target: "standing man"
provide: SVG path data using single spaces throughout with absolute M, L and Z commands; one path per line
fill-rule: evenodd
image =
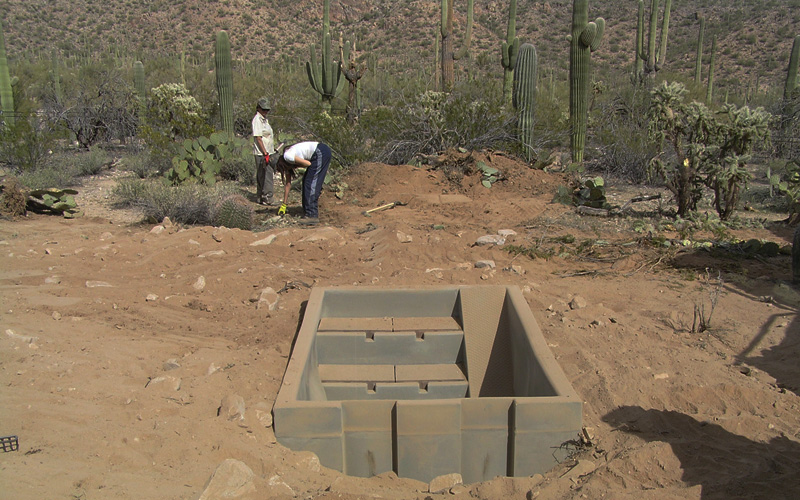
M 302 201 L 304 216 L 300 223 L 306 225 L 315 225 L 319 223 L 318 201 L 322 190 L 324 181 L 331 161 L 331 150 L 329 146 L 319 142 L 308 141 L 298 143 L 286 148 L 282 158 L 292 166 L 301 166 L 307 168 L 303 178 Z
M 271 108 L 269 100 L 261 97 L 257 103 L 257 111 L 252 121 L 252 131 L 254 142 L 254 154 L 256 166 L 256 178 L 257 182 L 256 203 L 271 206 L 275 204 L 273 200 L 274 184 L 274 168 L 278 158 L 275 154 L 273 130 L 266 117 Z

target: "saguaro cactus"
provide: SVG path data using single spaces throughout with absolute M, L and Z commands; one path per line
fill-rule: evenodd
M 57 103 L 63 101 L 63 97 L 61 87 L 60 68 L 60 64 L 57 51 L 54 48 L 51 52 L 51 79 L 53 86 L 53 92 Z
M 442 14 L 441 24 L 442 50 L 442 73 L 443 87 L 445 91 L 452 90 L 455 81 L 454 66 L 454 61 L 463 58 L 468 54 L 471 41 L 473 22 L 473 8 L 474 0 L 468 0 L 467 13 L 467 23 L 464 40 L 462 46 L 457 53 L 453 47 L 453 6 L 454 0 L 441 0 Z
M 784 92 L 784 97 L 787 101 L 791 99 L 793 91 L 798 87 L 798 66 L 800 63 L 800 36 L 796 36 L 794 40 L 787 73 Z
M 341 72 L 349 83 L 349 87 L 348 102 L 346 110 L 346 119 L 349 124 L 353 124 L 359 119 L 361 107 L 360 96 L 360 81 L 367 69 L 365 65 L 356 63 L 356 42 L 354 38 L 351 49 L 351 42 L 347 41 L 343 42 L 340 34 L 339 43 Z
M 573 7 L 572 29 L 568 39 L 570 43 L 570 117 L 572 161 L 577 163 L 583 161 L 583 156 L 585 143 L 591 69 L 591 53 L 599 47 L 605 28 L 605 22 L 603 18 L 598 18 L 593 22 L 588 22 L 588 0 L 574 0 Z
M 706 98 L 706 104 L 710 106 L 713 96 L 714 71 L 715 69 L 716 47 L 716 34 L 712 38 L 712 43 L 710 59 L 707 89 Z
M 639 82 L 643 74 L 643 61 L 640 55 L 642 45 L 643 47 L 644 15 L 644 4 L 643 0 L 638 0 L 637 27 L 637 32 L 634 41 L 634 54 L 633 77 L 634 82 Z
M 4 35 L 1 21 L 0 23 L 0 103 L 3 113 L 2 119 L 7 126 L 14 126 L 14 104 L 12 84 L 9 71 L 5 47 Z
M 538 74 L 538 62 L 537 55 L 534 45 L 527 43 L 520 45 L 513 77 L 513 105 L 517 113 L 518 125 L 518 137 L 522 145 L 526 160 L 530 161 L 533 155 L 532 147 L 534 132 Z
M 231 63 L 231 55 L 229 38 L 226 31 L 219 31 L 216 38 L 215 55 L 215 61 L 216 83 L 218 93 L 220 114 L 222 125 L 222 129 L 230 136 L 234 134 L 233 121 L 233 87 Z
M 503 88 L 504 102 L 507 104 L 512 101 L 512 90 L 516 60 L 520 44 L 519 40 L 516 36 L 516 12 L 517 0 L 510 0 L 509 16 L 506 40 L 502 42 L 501 53 L 502 51 L 501 63 L 504 70 L 504 79 Z
M 695 84 L 699 86 L 702 81 L 702 63 L 703 45 L 704 33 L 705 19 L 701 17 L 699 18 L 700 23 L 698 39 L 697 44 L 696 59 L 695 74 Z
M 651 4 L 649 28 L 649 33 L 646 49 L 643 41 L 638 49 L 639 57 L 645 62 L 644 69 L 645 74 L 653 75 L 660 70 L 663 65 L 666 54 L 672 0 L 666 0 L 664 10 L 662 21 L 660 43 L 658 51 L 656 49 L 657 42 L 658 20 L 658 12 L 660 0 L 651 0 Z
M 311 86 L 321 96 L 323 109 L 330 111 L 332 101 L 343 89 L 346 79 L 342 77 L 341 66 L 334 62 L 331 47 L 330 22 L 330 0 L 324 0 L 323 7 L 322 50 L 322 60 L 318 64 L 316 54 L 316 48 L 312 45 L 310 49 L 310 61 L 306 63 L 307 74 Z
M 134 87 L 137 95 L 138 103 L 138 116 L 140 125 L 144 122 L 146 105 L 146 88 L 144 67 L 142 61 L 135 61 L 133 66 L 134 76 Z

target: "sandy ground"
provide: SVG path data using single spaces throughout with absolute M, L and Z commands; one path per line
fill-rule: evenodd
M 436 170 L 368 164 L 355 169 L 343 198 L 322 194 L 320 227 L 304 228 L 290 222 L 265 231 L 248 232 L 223 228 L 138 224 L 136 214 L 109 209 L 108 192 L 114 181 L 106 176 L 86 186 L 77 197 L 87 215 L 74 220 L 36 214 L 0 225 L 0 436 L 18 435 L 19 450 L 0 454 L 0 499 L 187 499 L 223 497 L 205 490 L 217 467 L 244 463 L 252 472 L 235 498 L 483 498 L 653 498 L 797 498 L 800 494 L 800 325 L 797 318 L 800 296 L 788 283 L 789 257 L 745 258 L 693 250 L 661 252 L 641 239 L 624 218 L 579 217 L 569 207 L 551 203 L 560 176 L 530 170 L 496 154 L 486 160 L 506 177 L 486 190 L 477 173 L 461 179 Z M 304 285 L 412 286 L 451 284 L 507 284 L 519 286 L 568 378 L 584 401 L 584 423 L 595 436 L 593 444 L 542 476 L 496 479 L 430 494 L 428 484 L 386 474 L 368 479 L 348 477 L 321 466 L 313 454 L 292 452 L 274 441 L 270 414 L 310 289 Z M 517 231 L 506 243 L 528 247 L 562 236 L 596 240 L 583 253 L 543 259 L 511 254 L 500 247 L 475 245 L 476 239 L 503 229 Z M 789 243 L 790 229 L 768 224 L 767 229 L 737 230 L 736 236 Z M 695 305 L 709 313 L 715 300 L 709 331 L 690 333 Z M 258 300 L 267 288 L 280 291 L 274 311 Z M 363 211 L 395 200 L 408 204 L 365 217 Z M 494 260 L 496 269 L 475 268 L 479 260 Z M 244 419 L 236 413 L 236 401 L 244 401 Z

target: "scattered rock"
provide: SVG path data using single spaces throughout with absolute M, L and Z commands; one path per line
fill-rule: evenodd
M 5 332 L 10 338 L 31 344 L 37 341 L 38 337 L 22 335 L 15 333 L 12 329 L 7 329 Z
M 220 464 L 212 475 L 205 489 L 198 500 L 236 499 L 257 491 L 254 481 L 255 473 L 244 463 L 234 459 L 227 459 Z
M 157 301 L 159 297 L 155 294 L 151 293 L 147 295 L 145 300 L 149 302 L 153 301 Z
M 209 257 L 225 255 L 226 252 L 223 250 L 214 250 L 216 251 L 211 251 L 198 255 L 198 258 L 205 258 Z
M 181 378 L 172 376 L 158 376 L 149 380 L 147 387 L 153 387 L 162 384 L 169 387 L 175 391 L 179 391 L 182 383 Z
M 279 299 L 277 292 L 271 287 L 267 287 L 260 292 L 259 298 L 257 304 L 257 310 L 265 309 L 269 311 L 272 311 L 276 309 Z
M 85 285 L 87 288 L 106 287 L 112 287 L 112 285 L 106 282 L 102 281 L 86 281 Z
M 258 240 L 250 244 L 250 246 L 257 246 L 268 245 L 272 243 L 278 236 L 284 236 L 290 233 L 287 231 L 282 231 L 282 232 L 271 234 L 264 238 Z
M 224 237 L 230 230 L 229 228 L 222 226 L 215 228 L 212 233 L 212 239 L 217 242 L 222 242 L 224 238 Z
M 525 271 L 523 267 L 519 265 L 512 265 L 503 269 L 504 271 L 519 275 L 524 275 Z
M 578 295 L 577 295 L 573 297 L 573 298 L 569 303 L 569 308 L 573 310 L 585 308 L 587 305 L 587 301 L 582 297 Z
M 257 421 L 265 427 L 272 427 L 273 421 L 272 411 L 268 403 L 262 401 L 257 403 L 253 407 L 253 408 Z
M 113 236 L 111 232 L 105 232 L 101 234 L 99 238 L 102 241 L 104 241 L 108 239 L 111 239 Z
M 592 473 L 596 468 L 595 463 L 589 460 L 579 460 L 575 466 L 574 466 L 560 477 L 570 479 L 576 479 L 582 476 Z
M 668 379 L 669 377 L 668 373 L 661 373 L 657 374 L 654 374 L 653 376 L 654 380 L 661 380 Z
M 206 285 L 206 281 L 204 277 L 205 276 L 200 275 L 192 286 L 195 290 L 200 291 L 204 289 Z
M 172 223 L 171 219 L 167 216 L 166 215 L 162 221 L 162 225 L 166 228 L 172 227 L 173 225 L 173 221 Z
M 409 243 L 413 241 L 413 239 L 411 235 L 404 233 L 400 231 L 397 231 L 396 236 L 399 242 L 402 243 Z
M 498 231 L 498 235 L 502 236 L 506 238 L 517 234 L 517 232 L 511 229 L 502 229 Z
M 51 316 L 53 319 L 54 320 L 58 321 L 62 319 L 62 315 L 57 311 L 54 311 Z
M 52 276 L 44 279 L 46 285 L 47 284 L 60 284 L 61 282 L 61 278 L 57 276 Z
M 270 488 L 264 498 L 279 498 L 283 496 L 294 497 L 296 492 L 285 482 L 282 479 L 279 475 L 275 475 L 269 478 L 267 483 Z
M 463 480 L 460 473 L 453 473 L 439 476 L 430 481 L 428 491 L 431 493 L 439 493 L 450 490 L 453 487 L 459 484 L 463 484 Z
M 220 368 L 213 363 L 211 363 L 208 368 L 206 374 L 209 375 L 210 375 L 220 370 Z
M 164 362 L 162 366 L 164 370 L 164 371 L 168 371 L 180 368 L 180 364 L 178 362 L 175 358 L 171 358 Z
M 189 239 L 188 242 L 189 244 L 194 245 L 199 245 L 201 244 L 197 241 L 193 239 Z
M 218 412 L 218 416 L 223 416 L 229 420 L 244 420 L 245 416 L 245 404 L 244 400 L 241 396 L 234 394 L 228 394 L 222 400 Z
M 481 246 L 494 245 L 501 245 L 505 244 L 505 237 L 498 235 L 485 235 L 480 237 L 476 239 L 475 245 Z
M 158 234 L 162 233 L 165 229 L 166 228 L 162 225 L 157 225 L 153 227 L 150 232 L 152 234 Z
M 494 261 L 492 260 L 480 260 L 475 263 L 475 268 L 482 268 L 495 269 L 496 265 Z

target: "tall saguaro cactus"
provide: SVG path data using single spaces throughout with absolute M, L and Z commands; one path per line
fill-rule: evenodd
M 708 78 L 706 98 L 706 104 L 710 106 L 713 96 L 713 90 L 714 76 L 716 53 L 716 34 L 712 38 L 712 44 L 710 58 Z
M 504 70 L 504 79 L 503 88 L 504 102 L 507 104 L 512 101 L 512 89 L 514 77 L 514 73 L 518 52 L 520 45 L 519 39 L 516 36 L 516 14 L 517 0 L 510 0 L 509 16 L 506 40 L 502 42 L 501 52 L 502 51 L 501 63 Z
M 702 65 L 703 43 L 704 35 L 705 19 L 701 16 L 699 20 L 700 22 L 699 33 L 698 37 L 696 55 L 695 78 L 695 84 L 699 86 L 702 81 Z
M 518 137 L 523 147 L 525 159 L 530 161 L 533 155 L 532 147 L 534 132 L 538 74 L 538 59 L 534 45 L 526 43 L 520 45 L 513 77 L 513 105 L 517 113 L 518 125 Z
M 787 101 L 791 99 L 793 91 L 800 85 L 798 81 L 798 66 L 800 63 L 800 36 L 796 36 L 793 43 L 787 74 L 784 91 L 784 97 Z
M 229 38 L 226 31 L 219 31 L 216 38 L 215 55 L 215 61 L 216 83 L 218 93 L 220 114 L 222 124 L 222 128 L 228 135 L 232 136 L 234 132 L 233 123 L 233 87 L 231 63 L 231 55 Z
M 13 91 L 6 54 L 4 37 L 4 33 L 2 28 L 2 24 L 0 21 L 0 105 L 4 114 L 2 118 L 6 125 L 13 127 L 15 123 Z
M 330 20 L 330 0 L 324 0 L 323 7 L 322 48 L 322 61 L 317 63 L 316 48 L 312 45 L 310 49 L 310 60 L 306 64 L 307 73 L 310 85 L 321 97 L 324 110 L 330 111 L 332 101 L 343 89 L 346 79 L 342 77 L 340 64 L 334 62 L 331 47 Z
M 588 22 L 588 0 L 574 0 L 571 34 L 567 37 L 570 42 L 570 117 L 572 161 L 578 163 L 583 161 L 587 123 L 589 92 L 591 72 L 591 53 L 599 47 L 605 28 L 605 20 L 599 17 L 593 22 Z
M 633 77 L 634 82 L 639 82 L 643 74 L 643 61 L 640 55 L 642 45 L 643 47 L 644 27 L 644 4 L 643 0 L 638 0 L 637 27 L 636 37 L 634 39 L 634 54 Z
M 134 63 L 133 69 L 134 73 L 134 87 L 137 95 L 138 105 L 138 116 L 140 124 L 144 121 L 146 105 L 146 92 L 145 73 L 143 63 L 137 60 Z
M 441 0 L 441 25 L 440 25 L 442 41 L 442 72 L 443 88 L 446 92 L 452 90 L 455 81 L 454 62 L 464 57 L 468 54 L 471 42 L 473 23 L 473 10 L 474 0 L 468 0 L 467 13 L 467 24 L 463 43 L 461 48 L 456 53 L 453 46 L 453 17 L 454 11 L 453 6 L 454 0 Z
M 638 49 L 639 56 L 644 62 L 644 70 L 645 74 L 652 75 L 661 69 L 665 60 L 666 54 L 672 0 L 666 0 L 664 10 L 662 21 L 660 43 L 657 51 L 658 12 L 659 8 L 660 0 L 651 0 L 651 4 L 648 39 L 646 48 L 643 40 Z
M 353 124 L 359 119 L 361 107 L 360 96 L 360 81 L 367 69 L 366 65 L 357 63 L 356 46 L 356 42 L 354 38 L 351 49 L 351 41 L 343 41 L 340 33 L 339 43 L 341 72 L 349 83 L 349 87 L 348 102 L 346 110 L 346 119 L 349 124 Z

